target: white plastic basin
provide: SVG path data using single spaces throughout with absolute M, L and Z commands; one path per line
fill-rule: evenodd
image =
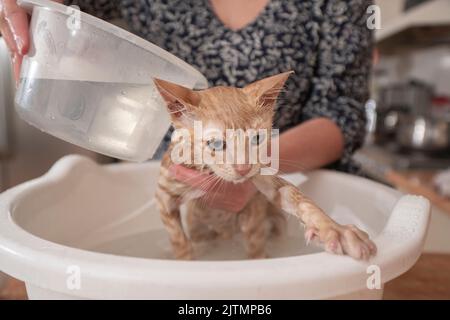
M 246 260 L 237 240 L 197 248 L 198 261 L 177 261 L 171 259 L 167 236 L 152 201 L 159 164 L 155 162 L 101 166 L 81 156 L 67 156 L 57 162 L 46 175 L 18 186 L 0 195 L 0 270 L 25 282 L 29 299 L 59 298 L 128 299 L 230 299 L 288 299 L 381 298 L 383 284 L 409 269 L 420 256 L 429 219 L 430 208 L 427 199 L 402 194 L 383 185 L 361 178 L 329 171 L 318 171 L 310 174 L 300 188 L 313 198 L 330 214 L 341 223 L 353 223 L 369 232 L 378 246 L 378 255 L 369 262 L 359 262 L 348 257 L 331 255 L 313 246 L 306 246 L 302 239 L 303 231 L 295 218 L 288 219 L 289 229 L 287 238 L 270 243 L 269 252 L 272 258 L 261 260 Z M 367 280 L 375 268 L 380 270 L 381 289 L 368 289 Z M 290 178 L 301 180 L 298 175 Z

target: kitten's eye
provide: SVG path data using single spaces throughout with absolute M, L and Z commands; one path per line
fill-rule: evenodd
M 251 144 L 254 145 L 258 145 L 265 141 L 266 136 L 265 133 L 259 133 L 251 137 Z
M 226 144 L 224 143 L 226 142 L 221 139 L 212 139 L 208 141 L 206 143 L 209 148 L 214 151 L 220 151 L 224 149 L 225 149 Z

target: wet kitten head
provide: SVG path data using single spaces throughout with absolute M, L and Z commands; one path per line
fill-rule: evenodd
M 260 151 L 267 151 L 270 147 L 272 125 L 275 102 L 286 80 L 292 72 L 286 72 L 257 81 L 242 88 L 220 86 L 196 91 L 159 79 L 155 79 L 155 83 L 159 91 L 166 102 L 176 131 L 181 129 L 189 132 L 190 140 L 183 143 L 188 143 L 192 158 L 202 161 L 196 164 L 207 166 L 220 178 L 237 183 L 242 182 L 258 173 L 261 167 L 265 165 L 258 155 Z

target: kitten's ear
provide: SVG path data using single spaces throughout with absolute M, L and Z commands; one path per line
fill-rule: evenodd
M 177 84 L 166 81 L 160 79 L 154 78 L 154 82 L 157 88 L 161 95 L 167 103 L 167 108 L 171 116 L 173 121 L 180 120 L 183 115 L 183 113 L 187 112 L 192 111 L 192 109 L 199 105 L 200 101 L 200 97 L 198 93 L 192 90 Z
M 244 92 L 254 98 L 261 107 L 272 109 L 275 104 L 277 98 L 286 81 L 289 77 L 295 71 L 288 71 L 256 81 L 250 84 L 243 88 Z

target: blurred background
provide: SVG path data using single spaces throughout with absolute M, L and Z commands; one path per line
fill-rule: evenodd
M 413 269 L 386 286 L 384 299 L 450 299 L 450 40 L 450 0 L 377 0 L 381 13 L 381 29 L 376 31 L 376 48 L 372 78 L 371 98 L 365 106 L 368 118 L 366 144 L 355 155 L 355 159 L 360 162 L 366 174 L 377 180 L 409 193 L 422 195 L 431 200 L 433 207 L 431 220 L 423 255 Z
M 381 11 L 381 29 L 375 32 L 376 47 L 371 85 L 371 99 L 365 104 L 368 119 L 366 143 L 354 156 L 361 165 L 365 173 L 373 179 L 410 193 L 420 194 L 429 198 L 433 204 L 433 215 L 425 247 L 425 253 L 414 268 L 404 275 L 388 284 L 385 289 L 385 299 L 424 299 L 429 298 L 450 299 L 450 170 L 450 99 L 450 0 L 375 0 Z M 67 154 L 75 153 L 82 154 L 104 163 L 115 160 L 77 147 L 43 133 L 21 120 L 14 111 L 14 86 L 10 77 L 9 55 L 4 43 L 0 42 L 0 192 L 25 181 L 43 175 L 56 160 Z M 0 298 L 26 298 L 22 284 L 9 278 L 7 287 L 0 289 Z

